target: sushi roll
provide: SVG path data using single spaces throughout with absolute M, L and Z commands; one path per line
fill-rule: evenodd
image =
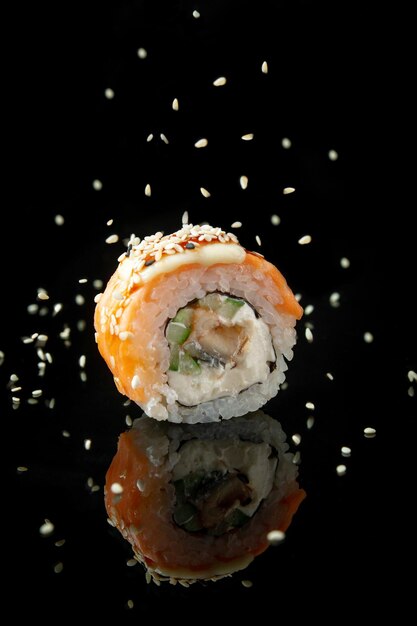
M 105 502 L 110 522 L 131 543 L 136 558 L 145 565 L 149 576 L 156 581 L 165 580 L 187 584 L 200 580 L 215 580 L 244 568 L 269 546 L 267 535 L 272 530 L 286 530 L 306 493 L 297 484 L 297 467 L 285 441 L 285 435 L 279 422 L 259 411 L 227 422 L 191 425 L 157 421 L 144 416 L 135 420 L 132 428 L 120 436 L 117 452 L 106 474 Z
M 198 226 L 187 224 L 175 233 L 165 236 L 160 232 L 141 241 L 132 235 L 127 252 L 120 255 L 118 268 L 97 300 L 95 315 L 96 340 L 100 351 L 111 371 L 118 390 L 137 403 L 148 416 L 161 420 L 190 423 L 216 421 L 242 415 L 258 409 L 276 394 L 285 377 L 286 364 L 293 356 L 292 349 L 296 341 L 295 324 L 302 314 L 302 310 L 281 273 L 260 254 L 245 250 L 234 235 L 208 225 Z

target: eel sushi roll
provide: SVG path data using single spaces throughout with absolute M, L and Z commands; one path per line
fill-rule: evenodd
M 144 416 L 135 420 L 132 428 L 120 436 L 117 452 L 106 474 L 105 503 L 110 521 L 132 545 L 136 558 L 145 565 L 149 576 L 157 581 L 166 580 L 187 584 L 200 580 L 215 580 L 244 568 L 269 546 L 267 535 L 272 530 L 286 530 L 306 493 L 297 484 L 297 466 L 293 463 L 280 423 L 259 411 L 227 422 L 191 425 L 157 421 Z
M 98 294 L 95 315 L 96 340 L 100 352 L 112 372 L 118 390 L 137 403 L 148 416 L 161 420 L 189 423 L 219 421 L 257 410 L 276 394 L 285 377 L 286 361 L 291 360 L 296 339 L 295 324 L 302 314 L 302 310 L 279 270 L 259 254 L 245 250 L 234 235 L 208 225 L 198 226 L 186 224 L 177 232 L 165 236 L 160 232 L 141 241 L 132 235 L 127 251 L 119 257 L 119 266 L 109 281 L 103 294 Z

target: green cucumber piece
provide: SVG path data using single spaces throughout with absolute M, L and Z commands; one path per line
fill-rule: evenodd
M 179 503 L 175 508 L 173 514 L 174 521 L 180 526 L 184 526 L 186 524 L 190 523 L 195 516 L 196 516 L 198 512 L 196 508 L 191 504 L 186 502 L 184 503 Z
M 200 366 L 197 361 L 186 352 L 180 351 L 179 358 L 179 364 L 178 368 L 179 372 L 184 374 L 191 375 L 200 374 L 201 370 Z
M 166 337 L 169 343 L 181 345 L 187 339 L 191 332 L 191 328 L 187 327 L 183 322 L 170 321 L 167 327 L 166 333 Z
M 190 308 L 187 307 L 180 309 L 175 316 L 172 321 L 175 322 L 180 323 L 189 328 L 191 327 L 192 323 L 193 314 L 193 310 Z
M 245 304 L 243 300 L 234 299 L 234 298 L 227 297 L 222 303 L 218 309 L 218 314 L 222 317 L 228 319 L 232 319 L 239 309 Z
M 174 343 L 170 346 L 170 362 L 169 369 L 172 371 L 178 371 L 179 361 L 179 348 L 178 344 Z
M 220 307 L 221 303 L 221 299 L 219 294 L 217 293 L 208 293 L 207 295 L 200 299 L 198 301 L 199 306 L 210 309 L 214 311 L 215 311 Z
M 237 528 L 242 526 L 250 520 L 250 517 L 243 513 L 240 509 L 236 508 L 225 518 L 225 521 L 229 527 Z

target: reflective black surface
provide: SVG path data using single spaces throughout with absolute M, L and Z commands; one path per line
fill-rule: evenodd
M 187 610 L 216 615 L 225 601 L 235 617 L 243 620 L 248 604 L 295 615 L 303 599 L 312 615 L 332 615 L 328 597 L 346 613 L 362 605 L 363 598 L 380 593 L 395 580 L 405 588 L 405 576 L 392 565 L 392 556 L 410 551 L 408 528 L 412 447 L 411 430 L 416 411 L 407 371 L 416 370 L 415 329 L 412 319 L 412 229 L 400 200 L 387 215 L 380 211 L 388 182 L 380 170 L 381 134 L 373 114 L 380 101 L 379 43 L 368 15 L 347 4 L 300 2 L 250 2 L 170 3 L 168 8 L 154 2 L 74 3 L 55 8 L 26 5 L 16 24 L 16 68 L 11 96 L 15 105 L 14 140 L 9 159 L 13 170 L 7 227 L 3 229 L 3 326 L 0 343 L 5 358 L 0 370 L 4 446 L 7 460 L 4 503 L 7 507 L 7 564 L 15 614 L 52 618 L 71 611 L 90 617 L 120 619 L 160 618 Z M 314 305 L 314 311 L 298 324 L 299 338 L 288 374 L 288 388 L 267 404 L 266 411 L 279 419 L 288 435 L 302 434 L 300 480 L 308 495 L 291 526 L 285 544 L 258 558 L 248 570 L 215 585 L 196 585 L 190 589 L 147 586 L 141 567 L 127 568 L 130 548 L 107 523 L 101 486 L 127 416 L 140 415 L 140 409 L 125 405 L 95 347 L 93 333 L 94 279 L 108 280 L 124 245 L 104 243 L 108 235 L 143 235 L 178 229 L 184 209 L 194 223 L 205 220 L 228 229 L 235 219 L 244 222 L 237 234 L 245 247 L 259 251 L 254 235 L 262 238 L 261 252 L 281 269 L 303 306 Z M 47 334 L 52 363 L 46 362 L 44 377 L 38 377 L 36 347 L 20 339 L 35 332 Z M 47 313 L 29 315 L 26 306 L 37 302 L 38 287 L 48 290 Z M 46 517 L 56 529 L 48 538 L 38 532 Z M 80 380 L 79 356 L 85 353 L 87 382 Z M 7 388 L 12 373 L 18 374 L 21 393 Z M 37 405 L 27 404 L 33 390 L 44 390 Z M 69 347 L 59 335 L 66 323 L 71 329 Z M 312 344 L 305 339 L 306 322 L 314 324 Z M 367 440 L 362 430 L 374 426 L 377 437 Z M 330 306 L 329 297 L 340 292 L 340 307 Z M 193 143 L 206 136 L 208 147 L 196 150 Z M 340 446 L 352 447 L 351 458 L 341 457 Z M 228 79 L 222 88 L 211 85 L 221 75 Z M 346 476 L 337 476 L 336 465 L 346 464 Z M 312 243 L 302 246 L 296 242 L 309 233 Z M 11 396 L 21 397 L 20 407 L 13 411 Z M 63 303 L 63 310 L 52 316 L 53 303 Z M 241 175 L 249 177 L 246 191 L 238 183 Z M 53 221 L 57 213 L 66 219 L 61 227 Z M 310 414 L 316 418 L 310 431 L 305 426 Z M 137 57 L 140 46 L 148 51 L 145 60 Z M 103 182 L 100 192 L 92 188 L 95 178 Z M 289 149 L 281 147 L 284 136 L 293 142 Z M 114 99 L 105 98 L 105 88 L 114 89 Z M 271 225 L 271 214 L 280 216 L 280 225 Z M 350 268 L 340 267 L 341 257 L 349 258 Z M 252 142 L 240 139 L 245 133 L 255 133 Z M 252 580 L 253 588 L 243 588 L 241 579 Z M 365 332 L 373 333 L 373 343 L 364 342 Z M 179 111 L 172 110 L 172 99 L 179 98 Z M 295 187 L 296 192 L 283 196 L 284 187 Z M 199 187 L 209 190 L 212 197 L 204 199 Z M 328 159 L 330 149 L 338 152 L 338 160 Z M 152 196 L 144 196 L 145 185 L 151 184 Z M 85 304 L 76 304 L 76 294 L 84 295 Z M 53 410 L 44 404 L 53 397 L 56 401 Z M 306 410 L 305 402 L 314 402 L 315 411 Z M 86 322 L 85 330 L 76 329 L 80 319 Z M 85 450 L 84 439 L 91 439 L 91 450 Z M 268 74 L 260 71 L 267 60 Z

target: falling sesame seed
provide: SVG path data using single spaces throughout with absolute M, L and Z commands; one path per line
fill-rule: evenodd
M 53 523 L 49 520 L 45 518 L 45 522 L 40 526 L 39 531 L 40 534 L 45 537 L 51 535 L 54 531 L 55 528 Z
M 129 610 L 130 609 L 134 608 L 134 604 L 133 600 L 129 599 L 130 600 L 127 600 L 126 606 Z
M 315 406 L 314 403 L 310 402 L 306 402 L 305 405 L 306 408 L 310 410 L 315 410 Z
M 77 330 L 80 332 L 84 331 L 86 327 L 86 321 L 83 319 L 81 319 L 77 321 Z
M 91 487 L 91 492 L 94 493 L 98 492 L 99 490 L 100 492 L 100 486 L 98 485 L 93 485 L 92 489 Z
M 147 184 L 146 184 L 144 193 L 145 193 L 146 196 L 149 197 L 151 196 L 151 187 L 149 183 Z
M 119 240 L 119 236 L 116 234 L 112 234 L 105 239 L 105 242 L 108 244 L 113 244 L 118 242 Z
M 306 425 L 309 430 L 313 427 L 315 420 L 316 419 L 312 416 L 309 416 L 307 419 Z
M 346 465 L 342 464 L 338 464 L 336 468 L 336 472 L 338 476 L 344 476 L 346 473 L 347 469 Z
M 28 468 L 25 466 L 19 466 L 18 465 L 17 470 L 20 473 L 24 473 L 28 471 Z
M 100 290 L 103 286 L 103 281 L 100 279 L 95 279 L 93 282 L 93 287 L 98 290 L 99 288 Z
M 92 440 L 90 439 L 84 439 L 84 447 L 87 451 L 91 449 Z
M 305 315 L 310 315 L 314 310 L 314 306 L 310 304 L 305 307 L 304 312 Z
M 280 224 L 281 220 L 279 216 L 275 214 L 274 214 L 272 215 L 271 216 L 271 223 L 275 226 L 276 226 Z
M 216 87 L 223 86 L 225 85 L 227 81 L 226 77 L 222 76 L 213 81 L 213 85 Z
M 86 357 L 84 354 L 80 356 L 79 361 L 79 366 L 80 368 L 84 368 L 86 364 Z
M 168 145 L 169 143 L 169 141 L 164 133 L 160 133 L 160 137 L 163 142 Z
M 272 530 L 268 532 L 267 536 L 267 540 L 270 544 L 274 545 L 278 545 L 284 541 L 286 537 L 285 532 L 284 532 L 280 530 Z
M 27 310 L 28 314 L 33 315 L 37 313 L 39 309 L 39 305 L 35 303 L 27 306 Z
M 57 226 L 61 226 L 64 224 L 65 220 L 63 216 L 59 214 L 56 214 L 54 218 L 55 223 Z
M 54 573 L 58 574 L 62 572 L 64 567 L 62 562 L 58 562 L 54 567 Z
M 306 327 L 305 330 L 305 335 L 306 339 L 310 344 L 313 340 L 313 334 L 310 328 Z
M 293 435 L 292 436 L 292 440 L 297 447 L 301 442 L 301 435 L 297 433 Z
M 179 109 L 179 102 L 177 98 L 174 98 L 173 102 L 172 103 L 172 108 L 174 111 L 178 111 Z
M 126 415 L 125 420 L 126 425 L 129 427 L 131 427 L 133 423 L 133 422 L 132 418 L 128 415 Z
M 148 143 L 152 141 L 153 137 L 154 137 L 152 133 L 151 133 L 147 136 L 146 140 Z
M 199 148 L 203 148 L 207 146 L 208 145 L 208 141 L 206 138 L 202 138 L 195 142 L 194 147 Z
M 119 483 L 115 482 L 111 485 L 110 489 L 112 493 L 117 495 L 123 493 L 124 490 L 122 485 Z
M 341 449 L 341 454 L 342 456 L 347 458 L 351 456 L 351 448 L 346 446 L 342 446 Z
M 293 464 L 299 464 L 301 460 L 301 455 L 300 451 L 297 451 L 294 455 L 292 460 Z
M 364 434 L 366 438 L 374 438 L 376 435 L 376 429 L 375 429 L 372 427 L 367 427 L 365 428 L 364 429 Z
M 88 282 L 88 279 L 86 278 L 82 278 L 77 281 L 81 284 L 84 284 Z
M 134 389 L 134 390 L 140 387 L 140 381 L 139 376 L 135 374 L 132 379 L 131 384 L 132 389 Z
M 193 10 L 192 14 L 195 19 L 199 19 L 201 14 L 200 13 L 198 10 Z
M 247 588 L 251 588 L 253 586 L 253 582 L 249 580 L 245 579 L 246 580 L 241 580 L 241 583 L 243 587 Z
M 112 219 L 108 219 L 110 220 L 107 220 L 106 224 L 107 226 L 111 226 L 112 225 L 114 220 Z
M 335 308 L 339 306 L 340 304 L 340 293 L 336 292 L 334 292 L 329 296 L 330 305 Z
M 328 157 L 331 161 L 335 161 L 337 160 L 339 155 L 338 154 L 336 150 L 331 149 L 328 153 Z
M 103 185 L 101 181 L 98 179 L 94 179 L 92 185 L 94 190 L 98 191 L 102 189 Z
M 53 308 L 53 315 L 55 316 L 57 314 L 62 310 L 63 306 L 61 303 L 56 303 Z
M 408 390 L 407 391 L 409 397 L 414 397 L 415 393 L 414 387 L 413 386 L 409 386 Z
M 146 49 L 142 47 L 141 47 L 137 50 L 137 54 L 140 59 L 144 59 L 147 57 L 147 53 L 148 54 Z
M 242 227 L 242 223 L 240 221 L 236 221 L 231 224 L 231 228 L 240 228 Z
M 254 136 L 254 134 L 252 133 L 248 133 L 241 136 L 241 139 L 245 141 L 249 141 L 253 140 Z
M 262 245 L 261 240 L 259 236 L 260 235 L 256 235 L 255 239 L 258 245 L 260 246 Z
M 53 544 L 57 547 L 62 547 L 66 542 L 66 540 L 64 539 L 62 539 L 57 541 Z
M 298 244 L 303 245 L 305 245 L 311 243 L 312 239 L 313 238 L 309 235 L 304 235 L 306 236 L 302 236 L 298 241 Z
M 202 187 L 200 187 L 200 191 L 201 193 L 205 198 L 209 198 L 211 196 L 210 192 L 206 189 Z
M 365 332 L 363 336 L 364 341 L 367 343 L 372 343 L 374 339 L 374 336 L 369 332 Z
M 409 370 L 407 374 L 408 380 L 412 383 L 413 381 L 417 381 L 417 374 L 415 371 L 411 370 Z
M 82 382 L 86 382 L 87 380 L 87 376 L 86 372 L 82 370 L 79 375 Z
M 137 565 L 138 563 L 138 562 L 135 558 L 131 558 L 126 561 L 127 568 L 128 567 L 133 567 Z
M 332 381 L 334 380 L 334 378 L 333 374 L 332 374 L 329 372 L 327 372 L 326 375 L 327 378 Z
M 46 403 L 47 408 L 51 409 L 52 410 L 55 406 L 55 398 L 51 398 L 48 402 L 47 400 Z
M 62 436 L 65 438 L 70 438 L 70 432 L 66 430 L 62 430 Z
M 49 300 L 49 296 L 47 292 L 45 290 L 41 289 L 38 290 L 37 298 L 44 301 Z
M 243 174 L 240 178 L 240 185 L 243 190 L 244 190 L 247 188 L 248 184 L 248 177 L 244 175 Z
M 285 187 L 283 190 L 283 194 L 286 195 L 290 194 L 295 192 L 295 188 L 293 187 Z
M 350 260 L 346 257 L 342 257 L 340 260 L 340 264 L 342 268 L 346 269 L 350 267 Z
M 189 218 L 188 211 L 184 211 L 183 215 L 182 216 L 182 222 L 183 226 L 188 224 Z
M 18 375 L 17 375 L 13 373 L 13 374 L 10 375 L 10 381 L 14 383 L 18 381 L 19 381 L 19 379 Z
M 291 147 L 292 143 L 290 139 L 285 137 L 281 140 L 281 144 L 284 149 L 288 149 Z
M 12 403 L 15 404 L 20 404 L 21 401 L 19 397 L 14 397 L 13 395 L 12 399 Z
M 96 294 L 94 298 L 94 302 L 97 303 L 99 302 L 103 294 L 101 293 L 97 294 Z
M 38 399 L 36 398 L 30 398 L 26 400 L 29 405 L 34 405 L 38 404 Z
M 33 398 L 37 398 L 42 396 L 43 392 L 41 389 L 37 389 L 32 391 L 32 396 Z
M 113 89 L 109 88 L 106 88 L 104 94 L 107 99 L 113 99 L 115 94 Z
M 266 61 L 265 60 L 262 64 L 261 69 L 262 73 L 267 74 L 268 72 L 268 65 Z

